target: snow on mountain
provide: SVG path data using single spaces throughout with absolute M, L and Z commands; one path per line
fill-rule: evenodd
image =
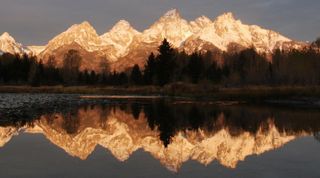
M 100 37 L 103 43 L 103 45 L 112 45 L 115 49 L 116 53 L 114 59 L 109 59 L 113 61 L 114 61 L 118 58 L 128 53 L 128 48 L 129 46 L 133 41 L 135 37 L 141 34 L 141 33 L 134 29 L 130 24 L 130 23 L 124 20 L 120 20 L 119 22 L 115 24 L 113 28 L 109 31 L 101 36 Z
M 15 40 L 9 33 L 5 32 L 0 36 L 0 52 L 1 50 L 3 54 L 4 53 L 19 54 L 28 53 L 28 50 L 23 47 L 22 44 L 16 42 Z
M 193 34 L 192 29 L 188 22 L 186 20 L 182 19 L 179 13 L 176 9 L 172 9 L 174 10 L 171 10 L 166 13 L 148 29 L 143 32 L 142 37 L 142 41 L 146 42 L 147 43 L 160 42 L 165 38 L 175 47 L 180 47 L 181 43 L 187 39 L 187 38 Z
M 204 28 L 212 24 L 213 23 L 212 20 L 205 16 L 201 16 L 199 17 L 193 21 L 190 22 L 190 24 L 193 30 L 193 33 L 197 33 Z
M 92 58 L 106 59 L 110 62 L 112 70 L 120 71 L 131 67 L 136 64 L 143 66 L 150 52 L 156 52 L 159 45 L 165 37 L 175 48 L 188 52 L 213 50 L 228 51 L 237 51 L 246 48 L 254 47 L 258 52 L 270 54 L 276 48 L 284 49 L 299 48 L 306 44 L 294 41 L 273 31 L 265 29 L 255 25 L 247 25 L 236 19 L 232 13 L 225 13 L 212 20 L 205 16 L 202 16 L 190 22 L 182 18 L 178 10 L 174 9 L 166 13 L 147 29 L 140 33 L 131 26 L 129 22 L 122 20 L 115 24 L 113 28 L 104 34 L 99 36 L 94 28 L 86 21 L 80 24 L 73 25 L 64 32 L 58 35 L 48 42 L 45 47 L 39 46 L 29 46 L 32 55 L 36 55 L 40 58 L 47 59 L 50 55 L 61 56 L 56 60 L 61 60 L 62 53 L 67 51 L 75 45 L 79 49 L 87 50 L 82 54 L 87 54 L 86 57 L 91 58 L 91 62 L 100 61 Z M 0 38 L 0 51 L 14 53 L 18 53 L 29 52 L 13 39 L 8 33 L 4 33 Z
M 10 141 L 12 137 L 18 134 L 18 129 L 14 127 L 0 127 L 0 148 L 4 146 L 6 143 Z
M 86 21 L 82 22 L 84 23 L 73 25 L 64 32 L 55 37 L 51 40 L 50 40 L 45 49 L 42 53 L 49 53 L 65 45 L 69 45 L 75 42 L 81 46 L 85 49 L 90 52 L 95 51 L 101 49 L 101 40 L 98 35 L 94 28 Z
M 229 12 L 222 15 L 218 17 L 211 23 L 204 27 L 197 33 L 193 35 L 193 39 L 200 39 L 211 43 L 216 46 L 223 51 L 227 51 L 230 44 L 237 44 L 241 46 L 246 48 L 255 47 L 258 52 L 264 52 L 269 53 L 273 51 L 276 45 L 280 45 L 285 42 L 293 41 L 273 31 L 264 29 L 258 26 L 252 25 L 247 25 L 243 24 L 240 20 L 236 20 L 233 14 Z
M 212 20 L 205 16 L 202 16 L 194 20 L 189 22 L 183 19 L 177 10 L 173 9 L 166 13 L 157 21 L 136 38 L 135 39 L 128 48 L 128 55 L 120 58 L 112 64 L 113 70 L 124 70 L 131 67 L 135 64 L 138 64 L 142 68 L 150 52 L 157 52 L 158 46 L 165 37 L 174 47 L 189 53 L 196 51 L 226 51 L 231 52 L 253 47 L 259 52 L 268 54 L 273 52 L 275 48 L 285 49 L 298 48 L 303 45 L 287 38 L 273 31 L 264 29 L 258 26 L 252 25 L 244 25 L 241 21 L 236 19 L 232 13 L 225 13 L 213 20 Z
M 55 115 L 54 120 L 50 120 L 50 116 L 42 116 L 40 120 L 35 122 L 32 127 L 27 128 L 27 132 L 32 133 L 39 133 L 43 135 L 54 144 L 63 149 L 69 154 L 80 158 L 84 160 L 91 154 L 98 145 L 102 146 L 108 150 L 120 161 L 125 161 L 136 151 L 141 149 L 149 153 L 156 159 L 160 161 L 164 166 L 173 171 L 178 171 L 182 164 L 190 160 L 194 160 L 202 164 L 207 165 L 216 160 L 221 164 L 227 167 L 235 168 L 238 162 L 244 160 L 247 156 L 260 154 L 278 148 L 295 139 L 302 136 L 309 135 L 308 133 L 288 133 L 278 130 L 270 118 L 270 123 L 260 129 L 254 134 L 247 131 L 242 131 L 237 135 L 232 135 L 227 128 L 223 128 L 213 133 L 203 130 L 179 132 L 173 136 L 171 142 L 166 149 L 159 137 L 159 131 L 150 129 L 148 122 L 144 114 L 140 114 L 139 119 L 134 119 L 132 115 L 120 110 L 115 110 L 104 119 L 101 109 L 96 108 L 89 110 L 82 110 L 77 113 L 78 125 L 76 130 L 71 133 L 67 131 L 64 125 L 64 117 L 60 114 Z M 221 118 L 223 121 L 223 114 Z
M 29 49 L 32 55 L 36 55 L 36 56 L 40 54 L 41 52 L 45 50 L 46 46 L 28 46 L 27 48 Z

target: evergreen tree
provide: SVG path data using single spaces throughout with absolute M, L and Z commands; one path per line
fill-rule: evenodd
M 148 58 L 147 62 L 145 66 L 144 75 L 144 80 L 145 84 L 149 85 L 154 84 L 155 77 L 157 64 L 156 61 L 155 55 L 152 53 L 151 53 Z
M 166 39 L 164 39 L 161 45 L 158 50 L 159 52 L 159 54 L 157 58 L 157 66 L 156 75 L 157 81 L 160 86 L 162 86 L 168 83 L 173 79 L 174 75 L 175 63 L 174 50 Z
M 223 70 L 219 67 L 215 61 L 214 61 L 207 70 L 206 73 L 206 78 L 210 80 L 211 81 L 216 84 L 221 82 L 223 75 Z
M 87 85 L 90 84 L 90 76 L 88 70 L 85 70 L 83 76 L 84 85 L 85 84 Z
M 199 80 L 202 72 L 204 68 L 203 60 L 202 59 L 199 53 L 193 53 L 190 58 L 189 63 L 187 65 L 187 70 L 188 74 L 191 79 L 192 83 L 198 83 Z
M 34 72 L 32 76 L 31 77 L 31 85 L 34 86 L 41 86 L 39 85 L 44 84 L 44 81 L 46 77 L 44 75 L 44 67 L 41 60 L 40 60 L 39 64 L 35 64 L 34 67 Z
M 122 72 L 119 74 L 118 75 L 118 80 L 117 84 L 120 85 L 127 85 L 128 83 L 128 75 L 127 77 L 126 73 Z
M 130 79 L 131 82 L 136 85 L 141 85 L 142 83 L 142 74 L 138 65 L 137 64 L 135 65 L 134 66 L 131 72 Z
M 89 84 L 91 84 L 92 85 L 96 83 L 97 79 L 97 75 L 96 75 L 95 71 L 91 71 L 90 74 L 89 79 L 90 77 Z

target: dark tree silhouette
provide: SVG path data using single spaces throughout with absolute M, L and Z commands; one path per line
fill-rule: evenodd
M 107 59 L 101 59 L 99 71 L 80 71 L 82 58 L 77 50 L 71 50 L 66 53 L 62 62 L 62 67 L 57 67 L 61 62 L 56 61 L 55 57 L 51 56 L 46 60 L 37 59 L 36 57 L 25 55 L 16 55 L 5 53 L 0 56 L 0 84 L 5 85 L 24 85 L 29 84 L 34 86 L 66 84 L 67 85 L 112 85 L 119 86 L 142 85 L 158 85 L 162 86 L 172 83 L 197 83 L 200 81 L 223 86 L 264 85 L 269 85 L 276 86 L 283 85 L 306 86 L 315 86 L 320 85 L 320 50 L 319 52 L 320 38 L 311 45 L 302 49 L 282 50 L 275 50 L 270 58 L 260 53 L 256 52 L 254 48 L 244 50 L 232 53 L 213 52 L 188 54 L 183 51 L 179 52 L 173 49 L 166 38 L 159 47 L 157 55 L 151 53 L 147 60 L 143 72 L 136 64 L 131 71 L 115 72 L 110 72 L 110 64 L 106 63 Z M 48 61 L 43 64 L 42 61 Z
M 156 73 L 157 83 L 161 86 L 162 86 L 168 83 L 174 78 L 175 60 L 174 51 L 169 42 L 165 39 L 164 39 L 158 50 L 159 52 L 159 54 L 157 58 L 157 66 Z
M 204 68 L 203 60 L 200 54 L 196 53 L 193 53 L 190 58 L 188 65 L 187 63 L 187 68 L 188 74 L 191 79 L 192 83 L 198 83 L 198 82 L 200 78 Z
M 144 75 L 144 80 L 145 84 L 149 85 L 154 84 L 155 78 L 155 74 L 157 65 L 155 55 L 152 53 L 151 53 L 148 58 L 147 62 L 145 66 Z
M 132 83 L 136 85 L 140 85 L 142 84 L 142 80 L 143 80 L 142 74 L 138 65 L 134 65 L 134 66 L 131 72 L 130 79 Z

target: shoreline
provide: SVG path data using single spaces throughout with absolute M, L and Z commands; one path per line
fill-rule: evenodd
M 274 103 L 279 100 L 304 100 L 302 101 L 316 100 L 320 100 L 320 86 L 310 86 L 306 87 L 294 86 L 282 86 L 278 87 L 262 86 L 252 86 L 233 88 L 228 88 L 215 86 L 197 85 L 173 84 L 162 87 L 152 86 L 117 87 L 109 86 L 104 87 L 102 86 L 60 86 L 47 86 L 33 87 L 24 85 L 20 86 L 12 86 L 8 85 L 4 86 L 0 86 L 0 93 L 35 93 L 70 94 L 93 95 L 136 96 L 140 96 L 144 98 L 163 97 L 180 98 L 178 97 L 203 100 L 214 100 L 212 101 L 222 100 L 233 101 L 231 100 L 250 102 L 250 103 L 255 102 L 268 101 Z

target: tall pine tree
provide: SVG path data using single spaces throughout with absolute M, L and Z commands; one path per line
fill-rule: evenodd
M 141 85 L 142 83 L 142 74 L 138 65 L 137 64 L 135 65 L 134 66 L 131 72 L 130 79 L 131 82 L 136 85 Z
M 154 84 L 155 77 L 157 64 L 156 61 L 155 55 L 152 52 L 148 58 L 147 62 L 145 66 L 144 75 L 144 80 L 145 84 L 149 85 Z
M 161 86 L 162 86 L 170 82 L 174 77 L 175 61 L 174 50 L 166 39 L 164 39 L 161 45 L 158 50 L 159 52 L 157 63 L 157 68 L 156 73 L 157 83 Z

